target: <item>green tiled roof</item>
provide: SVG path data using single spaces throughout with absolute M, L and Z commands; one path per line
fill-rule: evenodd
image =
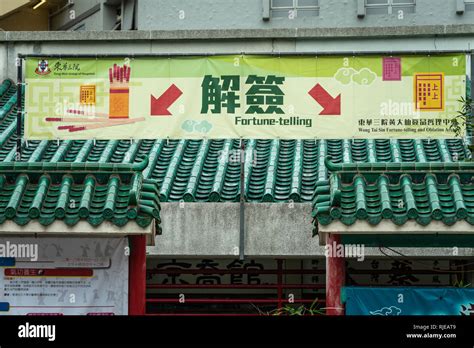
M 31 141 L 24 143 L 21 161 L 25 162 L 118 163 L 128 164 L 135 163 L 145 156 L 149 157 L 149 164 L 143 173 L 144 179 L 152 179 L 157 181 L 160 188 L 160 201 L 238 201 L 240 192 L 240 163 L 226 161 L 226 153 L 238 152 L 240 141 L 235 139 L 219 140 L 181 140 L 149 139 L 137 141 L 122 140 L 100 141 L 89 140 L 69 141 Z M 468 152 L 462 140 L 371 140 L 353 139 L 350 140 L 246 140 L 245 188 L 246 200 L 253 202 L 282 202 L 292 200 L 296 202 L 312 202 L 318 181 L 328 180 L 328 172 L 323 160 L 327 155 L 331 155 L 335 163 L 420 162 L 448 162 L 465 160 Z M 0 88 L 0 149 L 0 161 L 10 162 L 14 161 L 16 149 L 16 101 L 15 86 L 9 81 L 4 81 Z
M 132 165 L 126 164 L 72 163 L 59 162 L 55 163 L 38 163 L 4 162 L 0 163 L 0 224 L 7 220 L 11 220 L 20 225 L 25 225 L 31 221 L 37 221 L 46 227 L 58 219 L 71 226 L 84 219 L 95 227 L 105 221 L 109 221 L 118 226 L 124 226 L 131 220 L 135 221 L 140 227 L 146 227 L 154 220 L 158 224 L 159 220 L 158 183 L 154 180 L 143 179 L 142 171 L 148 163 L 146 159 L 140 163 Z
M 383 220 L 390 220 L 397 225 L 401 225 L 410 220 L 414 220 L 421 225 L 427 225 L 433 220 L 438 220 L 447 225 L 451 225 L 460 220 L 465 220 L 474 226 L 474 163 L 470 162 L 456 163 L 390 163 L 336 164 L 327 159 L 326 164 L 331 173 L 329 180 L 322 180 L 317 183 L 316 196 L 314 203 L 313 218 L 322 225 L 327 225 L 336 220 L 340 221 L 346 225 L 351 225 L 360 220 L 365 220 L 374 226 Z

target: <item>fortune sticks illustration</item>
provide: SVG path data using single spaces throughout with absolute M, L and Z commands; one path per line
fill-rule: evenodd
M 145 117 L 135 118 L 129 118 L 129 87 L 131 68 L 126 65 L 120 66 L 115 64 L 109 70 L 109 80 L 110 84 L 109 93 L 109 113 L 89 112 L 83 110 L 71 109 L 66 110 L 66 115 L 58 117 L 46 117 L 44 121 L 51 122 L 65 122 L 70 124 L 59 125 L 56 129 L 71 132 L 78 132 L 87 130 L 91 130 L 115 126 L 131 124 L 145 120 Z M 95 92 L 95 86 L 92 90 Z M 95 94 L 93 99 L 95 101 Z
M 111 119 L 122 118 L 129 118 L 129 86 L 130 74 L 131 68 L 126 65 L 121 67 L 114 63 L 114 67 L 109 69 L 110 92 L 109 107 L 109 116 Z

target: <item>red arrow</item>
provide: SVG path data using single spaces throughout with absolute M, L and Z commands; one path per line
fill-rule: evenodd
M 155 98 L 152 94 L 151 97 L 151 115 L 153 116 L 172 115 L 168 110 L 169 107 L 183 94 L 181 90 L 174 84 L 172 84 L 159 98 Z
M 308 93 L 314 100 L 320 104 L 323 108 L 319 115 L 341 115 L 341 93 L 335 98 L 332 97 L 320 84 L 316 84 Z

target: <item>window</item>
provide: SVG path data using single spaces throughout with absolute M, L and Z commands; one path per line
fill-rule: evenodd
M 474 0 L 466 0 L 464 1 L 465 3 L 465 8 L 467 11 L 471 11 L 474 10 Z
M 415 0 L 366 0 L 366 6 L 367 14 L 397 14 L 397 11 L 402 11 L 405 13 L 415 13 L 415 4 L 416 6 Z
M 285 17 L 291 19 L 299 17 L 310 17 L 319 15 L 319 0 L 271 0 L 271 7 L 272 17 L 277 18 L 281 18 Z

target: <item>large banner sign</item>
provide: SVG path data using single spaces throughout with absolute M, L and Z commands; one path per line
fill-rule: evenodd
M 346 311 L 346 315 L 400 316 L 407 315 L 474 315 L 474 288 L 431 288 L 403 287 L 391 288 L 361 287 L 346 287 L 343 291 Z
M 26 118 L 25 135 L 27 139 L 124 139 L 183 138 L 187 139 L 238 138 L 325 139 L 346 138 L 444 138 L 455 137 L 450 128 L 450 120 L 461 107 L 460 98 L 466 95 L 466 55 L 450 55 L 431 56 L 370 56 L 342 57 L 234 55 L 230 56 L 126 58 L 122 59 L 92 59 L 78 58 L 47 59 L 29 58 L 26 62 Z
M 1 237 L 0 242 L 0 315 L 126 315 L 128 311 L 128 244 L 127 238 L 55 238 L 49 237 L 35 238 L 25 237 L 7 238 Z

